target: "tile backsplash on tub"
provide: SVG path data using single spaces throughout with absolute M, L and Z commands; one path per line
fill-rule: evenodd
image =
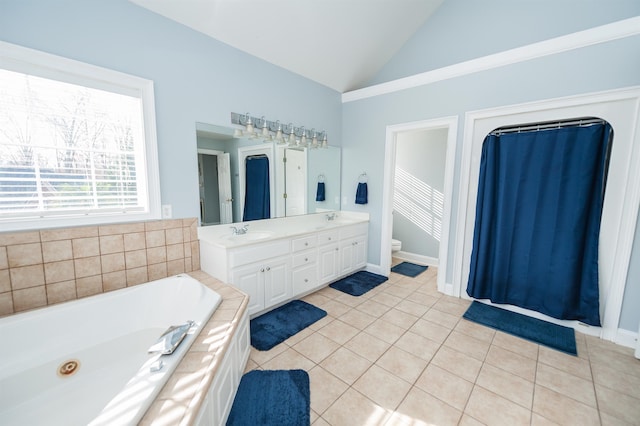
M 0 316 L 6 315 L 114 290 L 181 273 L 200 269 L 199 248 L 196 218 L 129 223 L 113 225 L 64 228 L 36 231 L 0 233 Z

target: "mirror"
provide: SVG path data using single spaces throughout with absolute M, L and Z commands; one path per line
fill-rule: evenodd
M 259 139 L 235 138 L 231 128 L 196 122 L 201 225 L 205 226 L 244 221 L 246 179 L 255 179 L 254 170 L 263 169 L 264 176 L 268 176 L 269 202 L 264 211 L 271 218 L 340 210 L 340 178 L 341 162 L 340 148 L 334 147 L 312 149 L 308 148 L 291 147 L 273 142 L 266 143 Z M 251 183 L 250 188 L 258 186 Z

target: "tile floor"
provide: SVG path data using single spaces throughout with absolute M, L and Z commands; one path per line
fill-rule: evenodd
M 436 290 L 436 268 L 430 268 L 415 279 L 392 273 L 388 281 L 362 296 L 354 297 L 327 287 L 303 299 L 327 311 L 328 316 L 269 351 L 259 352 L 252 347 L 247 369 L 304 369 L 309 373 L 311 393 L 311 421 L 314 426 L 331 425 L 533 425 L 640 425 L 640 360 L 633 358 L 633 350 L 577 333 L 578 358 L 461 319 L 469 302 L 443 295 Z

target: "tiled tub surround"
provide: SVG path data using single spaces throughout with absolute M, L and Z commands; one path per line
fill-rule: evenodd
M 200 264 L 196 218 L 190 218 L 101 226 L 78 227 L 14 233 L 0 233 L 0 316 L 42 307 L 143 283 L 185 272 L 222 296 L 222 301 L 192 345 L 141 421 L 139 425 L 191 425 L 219 415 L 224 405 L 232 401 L 249 354 L 247 295 L 199 270 Z M 213 386 L 221 383 L 225 391 L 217 395 L 210 391 Z
M 100 226 L 77 227 L 13 233 L 0 233 L 0 316 L 67 301 L 142 283 L 177 274 L 200 270 L 199 248 L 196 218 L 189 218 Z
M 139 424 L 143 426 L 209 425 L 224 424 L 224 419 L 220 419 L 221 412 L 229 410 L 249 356 L 249 325 L 247 309 L 248 296 L 234 288 L 219 281 L 202 271 L 194 271 L 188 274 L 222 296 L 222 301 L 200 333 L 164 387 Z
M 0 318 L 0 335 L 4 336 L 0 367 L 0 425 L 27 425 L 44 424 L 61 426 L 87 424 L 93 425 L 137 424 L 169 378 L 223 298 L 187 274 L 180 274 L 147 283 Z M 184 324 L 187 319 L 194 321 L 196 329 L 187 335 L 170 357 L 146 351 L 169 326 Z M 68 410 L 69 401 L 82 400 L 73 410 Z

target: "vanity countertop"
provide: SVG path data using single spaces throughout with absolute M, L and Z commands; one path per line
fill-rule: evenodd
M 224 248 L 232 248 L 275 240 L 315 232 L 320 232 L 360 223 L 365 223 L 369 221 L 368 213 L 337 211 L 336 212 L 320 213 L 289 217 L 259 220 L 238 223 L 208 226 L 202 226 L 198 228 L 198 237 L 201 241 Z M 234 235 L 231 227 L 240 228 L 244 225 L 248 225 L 248 230 L 245 234 Z M 333 219 L 329 220 L 331 214 L 335 215 Z

